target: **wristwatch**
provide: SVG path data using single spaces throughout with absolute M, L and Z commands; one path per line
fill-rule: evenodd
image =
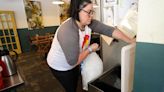
M 91 53 L 93 51 L 91 47 L 88 47 L 89 52 Z

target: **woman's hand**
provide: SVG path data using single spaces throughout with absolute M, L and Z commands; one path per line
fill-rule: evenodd
M 130 40 L 132 41 L 129 43 L 136 43 L 136 38 Z
M 90 49 L 91 48 L 93 52 L 97 51 L 97 50 L 99 47 L 100 46 L 96 43 L 94 43 L 90 45 Z
M 89 47 L 91 50 L 87 49 L 82 51 L 79 56 L 78 61 L 76 65 L 79 65 L 90 53 L 94 51 L 95 52 L 99 47 L 100 46 L 96 43 L 91 44 Z

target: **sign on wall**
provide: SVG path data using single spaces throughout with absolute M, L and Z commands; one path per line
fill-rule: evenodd
M 42 20 L 42 17 L 41 4 L 39 1 L 34 1 L 24 0 L 25 5 L 26 19 L 27 17 L 28 29 L 30 30 L 44 28 Z

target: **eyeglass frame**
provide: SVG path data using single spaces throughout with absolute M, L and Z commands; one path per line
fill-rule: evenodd
M 83 9 L 80 9 L 86 13 L 91 16 L 92 15 L 94 15 L 95 11 L 94 10 L 90 10 L 89 12 Z

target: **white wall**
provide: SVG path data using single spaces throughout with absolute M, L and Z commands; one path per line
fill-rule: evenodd
M 95 8 L 95 10 L 96 14 L 95 14 L 94 18 L 100 21 L 100 7 L 101 7 L 100 4 L 100 0 L 97 0 L 98 5 L 99 7 Z
M 18 28 L 26 28 L 28 27 L 27 24 L 25 10 L 23 0 L 0 0 L 0 10 L 10 10 L 15 12 L 15 16 L 17 27 Z M 42 12 L 43 18 L 43 22 L 44 26 L 53 26 L 58 25 L 60 24 L 59 15 L 59 7 L 58 5 L 54 5 L 50 2 L 52 2 L 52 0 L 32 0 L 35 1 L 39 1 L 41 2 Z
M 137 42 L 144 42 L 153 43 L 164 44 L 164 17 L 163 19 L 164 13 L 164 0 L 139 0 L 139 10 L 138 15 L 139 13 L 138 18 L 138 29 L 137 38 Z
M 123 19 L 126 14 L 128 10 L 132 5 L 132 3 L 137 2 L 139 1 L 137 0 L 119 0 L 118 3 L 119 1 L 118 10 L 118 21 L 119 23 L 122 19 L 122 17 Z

